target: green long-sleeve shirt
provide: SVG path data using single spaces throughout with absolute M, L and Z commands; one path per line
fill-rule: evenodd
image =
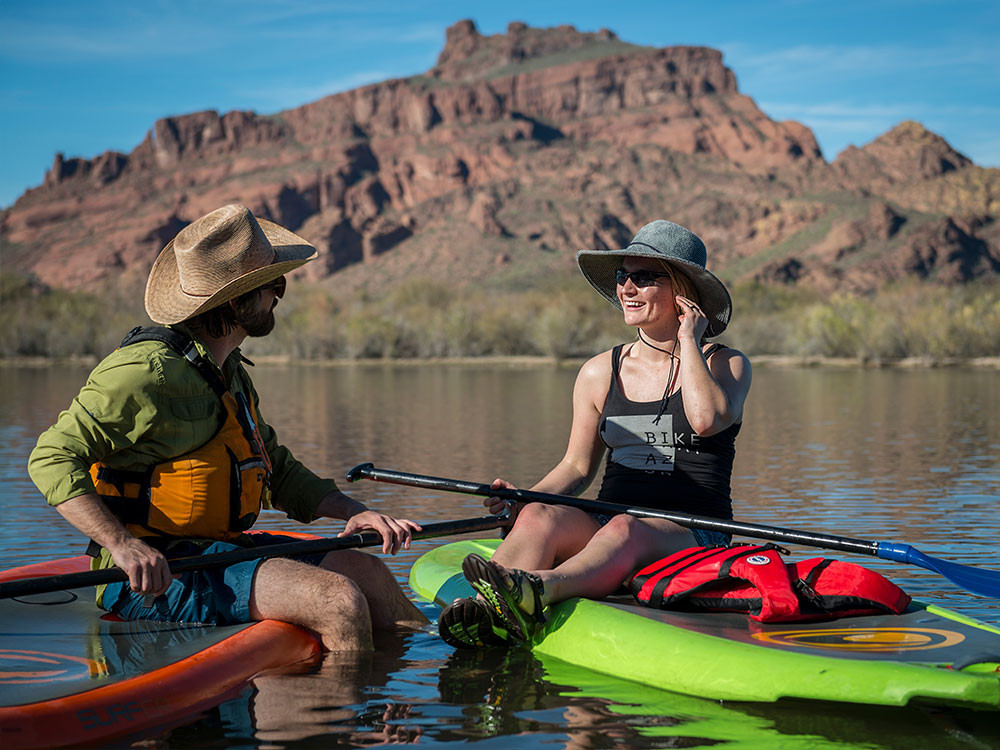
M 91 465 L 98 461 L 118 470 L 139 471 L 191 451 L 206 443 L 217 432 L 224 409 L 217 395 L 189 362 L 159 342 L 142 342 L 117 349 L 94 369 L 81 391 L 52 427 L 42 433 L 28 461 L 29 475 L 52 506 L 95 490 L 89 471 Z M 259 429 L 273 465 L 271 484 L 273 505 L 300 522 L 311 522 L 323 495 L 338 488 L 332 479 L 321 479 L 295 459 L 287 448 L 279 443 L 274 430 L 260 418 Z M 243 392 L 260 413 L 258 397 L 237 349 L 226 359 L 220 372 L 233 393 Z M 195 338 L 197 349 L 209 362 L 216 363 L 206 348 Z M 182 326 L 174 327 L 190 335 Z

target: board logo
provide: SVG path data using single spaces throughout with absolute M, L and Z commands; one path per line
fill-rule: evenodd
M 35 684 L 85 678 L 108 673 L 106 665 L 88 658 L 36 651 L 0 649 L 0 685 L 12 685 Z
M 962 634 L 949 630 L 926 628 L 896 627 L 876 628 L 858 627 L 803 630 L 770 631 L 753 633 L 752 637 L 756 640 L 775 645 L 819 649 L 845 650 L 860 652 L 892 652 L 925 650 L 947 647 L 962 642 L 965 638 Z
M 755 554 L 747 557 L 746 562 L 752 565 L 765 565 L 771 562 L 771 560 L 768 556 Z

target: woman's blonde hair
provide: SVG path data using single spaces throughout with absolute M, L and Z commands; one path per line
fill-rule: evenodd
M 673 292 L 675 296 L 679 295 L 688 298 L 697 305 L 702 304 L 696 289 L 689 279 L 684 273 L 669 262 L 657 259 L 656 261 L 663 269 L 668 276 L 670 280 Z
M 696 305 L 700 306 L 701 302 L 699 295 L 695 287 L 685 273 L 673 265 L 666 261 L 656 259 L 656 261 L 663 269 L 669 278 L 674 296 L 683 296 L 690 300 Z M 702 337 L 700 343 L 704 343 L 708 331 Z M 677 304 L 675 300 L 675 308 L 677 308 Z

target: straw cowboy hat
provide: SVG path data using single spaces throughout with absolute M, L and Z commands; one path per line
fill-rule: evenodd
M 689 279 L 697 292 L 700 306 L 708 320 L 707 336 L 716 336 L 722 333 L 728 325 L 732 311 L 731 297 L 724 284 L 706 269 L 707 252 L 702 240 L 685 228 L 670 221 L 656 220 L 642 227 L 627 247 L 619 250 L 582 250 L 577 255 L 578 264 L 587 281 L 604 297 L 621 309 L 616 287 L 616 272 L 625 256 L 654 258 L 667 262 Z
M 258 219 L 244 205 L 232 204 L 218 209 L 198 219 L 183 229 L 163 249 L 152 266 L 145 291 L 145 308 L 152 321 L 163 324 L 178 323 L 222 304 L 279 277 L 317 257 L 316 248 L 301 237 L 278 225 L 263 219 Z

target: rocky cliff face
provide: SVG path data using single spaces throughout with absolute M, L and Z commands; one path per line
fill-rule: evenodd
M 953 284 L 1000 271 L 997 224 L 1000 170 L 980 168 L 917 123 L 904 123 L 861 149 L 851 147 L 828 165 L 810 131 L 796 122 L 773 122 L 743 93 L 718 51 L 697 47 L 644 48 L 624 43 L 608 30 L 585 34 L 567 26 L 544 30 L 512 23 L 505 34 L 482 36 L 470 20 L 452 25 L 437 64 L 424 75 L 366 86 L 268 117 L 248 112 L 202 112 L 160 120 L 131 154 L 109 152 L 90 160 L 57 155 L 41 186 L 26 192 L 1 218 L 4 266 L 33 274 L 46 285 L 74 288 L 91 286 L 109 278 L 143 279 L 160 248 L 188 221 L 234 200 L 306 236 L 320 247 L 322 260 L 303 272 L 332 284 L 367 283 L 373 265 L 386 282 L 459 265 L 466 280 L 494 273 L 529 274 L 545 268 L 570 269 L 577 248 L 619 246 L 649 219 L 666 217 L 687 225 L 706 238 L 713 268 L 730 280 L 744 278 L 866 290 L 909 275 Z

